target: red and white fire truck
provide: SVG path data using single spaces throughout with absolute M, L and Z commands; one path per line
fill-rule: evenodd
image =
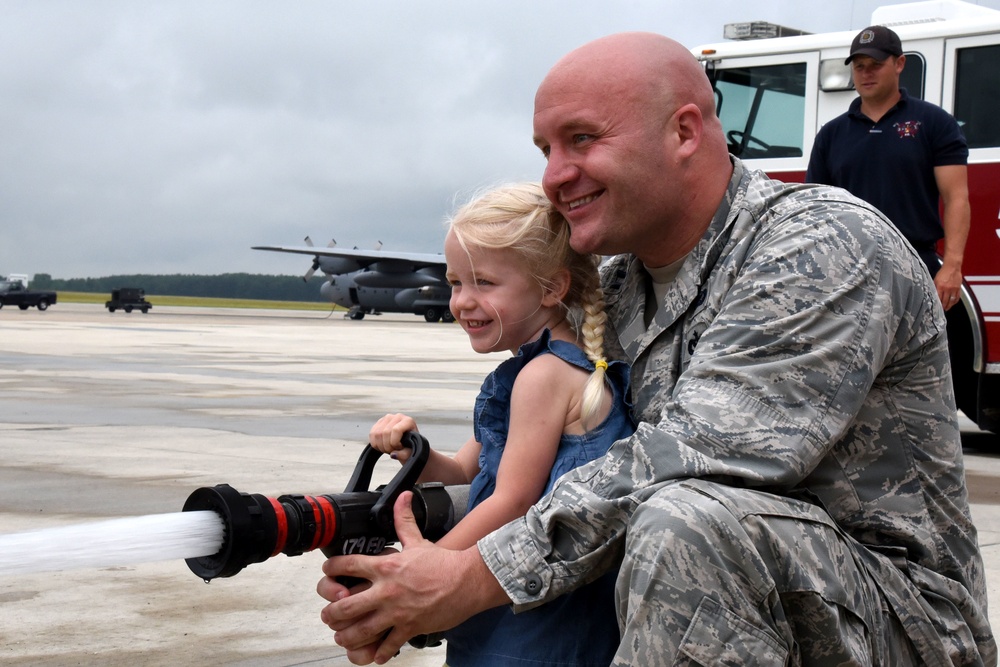
M 937 104 L 954 115 L 962 127 L 970 149 L 968 172 L 972 223 L 963 263 L 964 281 L 961 304 L 949 311 L 949 337 L 958 407 L 982 429 L 1000 432 L 1000 189 L 1000 11 L 957 0 L 936 0 L 880 7 L 873 12 L 871 24 L 888 25 L 900 36 L 906 58 L 901 84 L 912 95 Z M 763 22 L 727 24 L 723 36 L 731 41 L 697 47 L 692 52 L 703 62 L 716 91 L 717 107 L 733 154 L 782 181 L 803 182 L 815 134 L 824 123 L 845 111 L 855 97 L 850 70 L 844 63 L 857 30 L 819 34 L 809 34 Z

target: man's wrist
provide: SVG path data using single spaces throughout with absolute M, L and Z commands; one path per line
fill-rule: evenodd
M 487 565 L 476 544 L 461 552 L 462 563 L 461 570 L 465 576 L 461 577 L 463 591 L 476 591 L 476 613 L 495 607 L 511 603 L 510 599 L 497 579 Z
M 952 270 L 961 271 L 962 265 L 962 258 L 942 258 L 942 268 L 946 268 Z

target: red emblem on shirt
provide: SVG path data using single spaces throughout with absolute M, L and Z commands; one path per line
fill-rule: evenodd
M 895 123 L 893 126 L 897 131 L 899 138 L 915 138 L 918 132 L 921 122 L 919 121 L 906 121 L 901 123 Z

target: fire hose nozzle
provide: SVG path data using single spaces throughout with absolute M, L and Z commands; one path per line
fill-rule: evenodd
M 198 576 L 207 581 L 217 577 L 231 577 L 250 564 L 264 561 L 280 553 L 292 556 L 320 548 L 326 556 L 349 554 L 377 554 L 397 538 L 393 523 L 393 506 L 400 493 L 409 489 L 414 492 L 413 511 L 417 523 L 426 539 L 438 540 L 464 516 L 468 499 L 468 486 L 445 486 L 439 483 L 415 484 L 429 456 L 429 443 L 417 432 L 407 432 L 402 442 L 413 449 L 413 454 L 389 483 L 372 491 L 368 490 L 373 468 L 382 453 L 366 445 L 344 493 L 317 496 L 289 494 L 276 498 L 240 492 L 226 484 L 196 489 L 185 502 L 183 511 L 212 510 L 222 518 L 224 525 L 224 542 L 216 554 L 186 560 L 187 565 Z

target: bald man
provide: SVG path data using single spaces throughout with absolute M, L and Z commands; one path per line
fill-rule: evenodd
M 412 635 L 448 628 L 478 611 L 504 603 L 528 610 L 579 586 L 620 563 L 616 609 L 622 638 L 614 665 L 995 665 L 997 651 L 987 619 L 983 565 L 969 512 L 941 304 L 919 257 L 877 210 L 839 189 L 778 183 L 729 156 L 708 79 L 686 48 L 657 34 L 627 33 L 596 40 L 566 55 L 547 75 L 535 96 L 534 139 L 547 161 L 542 185 L 571 227 L 574 249 L 617 256 L 603 272 L 612 355 L 631 363 L 636 435 L 616 443 L 605 458 L 567 474 L 530 512 L 462 552 L 442 550 L 419 537 L 404 495 L 395 509 L 402 552 L 378 557 L 348 556 L 328 559 L 317 591 L 330 602 L 321 614 L 353 661 L 384 663 Z M 348 591 L 333 578 L 345 575 L 368 579 L 372 587 Z

